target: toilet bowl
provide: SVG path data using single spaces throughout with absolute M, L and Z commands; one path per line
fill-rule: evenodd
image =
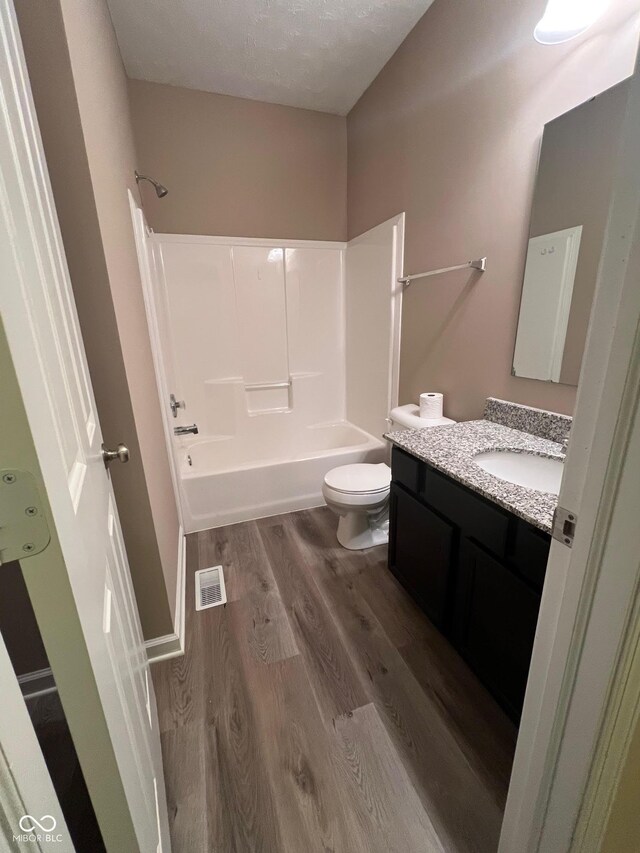
M 337 539 L 342 546 L 350 550 L 359 550 L 388 543 L 389 533 L 389 503 L 391 470 L 386 463 L 372 464 L 360 463 L 333 468 L 325 475 L 322 490 L 326 504 L 339 516 Z M 411 404 L 392 409 L 388 418 L 392 430 L 433 427 L 454 424 L 453 420 L 446 418 L 426 419 L 419 416 L 419 406 Z
M 388 543 L 389 513 L 389 500 L 391 476 L 391 468 L 385 463 L 373 464 L 361 463 L 332 468 L 325 476 L 322 488 L 323 496 L 327 504 L 339 517 L 337 539 L 342 546 L 350 550 L 359 550 Z

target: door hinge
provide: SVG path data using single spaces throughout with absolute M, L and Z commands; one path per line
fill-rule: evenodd
M 557 506 L 553 518 L 553 523 L 552 534 L 553 538 L 569 547 L 572 547 L 574 539 L 577 522 L 577 514 L 560 506 Z
M 12 561 L 21 560 L 42 552 L 49 544 L 51 537 L 38 489 L 36 478 L 30 472 L 17 469 L 0 469 L 0 565 Z

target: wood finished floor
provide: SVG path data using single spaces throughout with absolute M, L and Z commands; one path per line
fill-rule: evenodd
M 515 729 L 461 659 L 424 616 L 386 568 L 386 547 L 348 553 L 335 540 L 336 519 L 326 507 L 222 528 L 187 537 L 186 654 L 152 667 L 159 712 L 174 853 L 314 853 L 413 853 L 429 851 L 496 851 L 515 743 Z M 228 606 L 194 612 L 194 570 L 223 564 L 228 596 Z

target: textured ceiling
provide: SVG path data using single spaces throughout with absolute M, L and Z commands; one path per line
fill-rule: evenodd
M 346 114 L 434 0 L 108 0 L 126 70 L 129 77 L 340 114 Z

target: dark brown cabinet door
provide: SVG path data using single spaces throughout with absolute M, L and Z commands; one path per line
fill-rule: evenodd
M 391 484 L 391 515 L 390 568 L 403 584 L 419 602 L 432 621 L 441 628 L 445 625 L 452 573 L 451 559 L 454 527 L 445 521 L 397 485 Z
M 512 572 L 470 540 L 461 540 L 458 576 L 454 610 L 454 641 L 460 652 L 513 718 L 519 720 L 525 691 L 540 602 L 540 597 Z

